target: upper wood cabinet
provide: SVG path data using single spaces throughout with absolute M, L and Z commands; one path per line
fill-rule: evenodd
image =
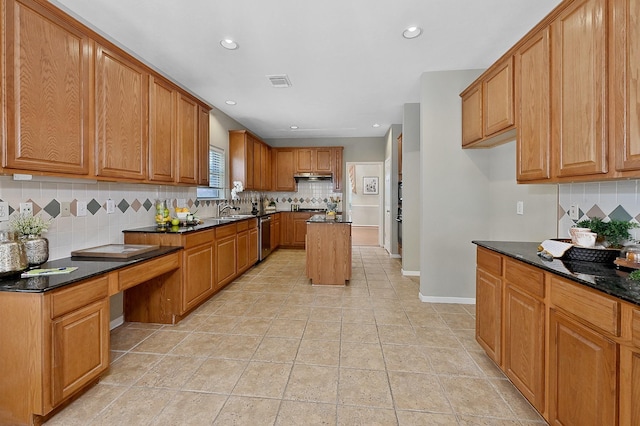
M 198 157 L 199 161 L 198 178 L 198 184 L 202 186 L 209 186 L 209 175 L 210 171 L 209 166 L 210 132 L 210 121 L 209 108 L 199 105 L 199 118 L 198 122 L 199 130 L 199 152 Z
M 199 115 L 210 109 L 204 103 L 179 90 L 148 67 L 48 2 L 32 0 L 3 0 L 2 5 L 2 89 L 5 101 L 1 105 L 0 120 L 3 124 L 2 153 L 3 172 L 28 173 L 94 178 L 114 181 L 206 183 L 204 153 L 208 159 L 208 129 Z
M 570 3 L 551 24 L 552 52 L 551 70 L 552 116 L 552 133 L 555 167 L 558 177 L 569 177 L 607 173 L 607 143 L 608 139 L 606 122 L 607 114 L 607 0 L 577 0 Z
M 273 151 L 274 179 L 273 178 L 274 186 L 273 191 L 296 191 L 296 183 L 294 179 L 295 161 L 295 150 L 292 148 L 274 148 Z
M 89 129 L 89 96 L 91 89 L 89 77 L 92 43 L 86 32 L 33 0 L 2 1 L 5 11 L 2 18 L 3 37 L 1 49 L 4 53 L 6 62 L 6 75 L 2 81 L 6 102 L 0 115 L 6 117 L 6 137 L 2 141 L 2 148 L 5 153 L 2 168 L 48 172 L 77 175 L 89 175 L 92 171 L 90 167 L 92 140 Z
M 462 147 L 479 146 L 484 147 L 493 146 L 508 141 L 514 137 L 514 133 L 509 131 L 514 128 L 514 95 L 513 72 L 513 56 L 509 56 L 494 65 L 460 95 L 462 99 Z
M 345 167 L 343 159 L 343 147 L 332 147 L 333 162 L 332 166 L 333 170 L 333 188 L 336 193 L 342 191 L 344 174 L 344 167 Z
M 610 60 L 611 68 L 610 72 L 611 80 L 610 95 L 611 103 L 610 136 L 614 142 L 612 149 L 615 154 L 615 166 L 618 171 L 624 172 L 640 170 L 640 81 L 638 77 L 640 73 L 640 19 L 640 0 L 612 0 L 614 10 L 611 14 L 613 21 L 610 32 Z M 637 173 L 630 175 L 637 177 Z M 625 177 L 630 174 L 624 173 Z
M 146 178 L 147 160 L 148 73 L 135 63 L 124 56 L 97 44 L 96 49 L 95 83 L 97 164 L 96 175 L 103 176 L 142 180 Z
M 550 31 L 547 26 L 527 41 L 515 54 L 515 68 L 517 95 L 517 123 L 518 133 L 516 145 L 517 149 L 517 181 L 523 181 L 545 179 L 550 177 L 551 124 L 550 61 L 550 44 L 549 35 Z
M 295 173 L 331 173 L 333 169 L 332 153 L 331 148 L 320 147 L 322 148 L 299 148 L 295 149 Z
M 242 182 L 245 190 L 271 190 L 271 173 L 270 148 L 261 140 L 246 130 L 231 130 L 229 133 L 229 141 L 230 169 L 229 173 L 230 179 L 230 187 L 233 187 L 233 182 L 238 181 Z
M 199 143 L 199 128 L 198 124 L 199 112 L 199 106 L 191 97 L 179 92 L 177 99 L 177 178 L 178 183 L 194 184 L 198 184 L 198 171 L 199 165 L 198 156 L 200 152 Z
M 148 177 L 150 181 L 175 182 L 176 134 L 175 130 L 176 98 L 176 92 L 172 84 L 163 79 L 150 75 L 149 82 L 149 162 Z

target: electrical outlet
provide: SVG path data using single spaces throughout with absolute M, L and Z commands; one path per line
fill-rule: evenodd
M 69 217 L 70 215 L 70 202 L 61 202 L 61 217 Z
M 9 220 L 9 209 L 8 202 L 0 202 L 0 221 L 5 221 Z
M 30 202 L 26 202 L 24 203 L 20 203 L 20 214 L 26 216 L 32 216 L 33 214 L 33 204 Z
M 569 209 L 569 215 L 570 219 L 575 220 L 579 220 L 579 206 L 576 204 L 572 204 Z
M 524 202 L 522 201 L 518 201 L 517 204 L 516 209 L 516 213 L 519 215 L 523 215 L 524 213 Z
M 84 201 L 77 201 L 76 206 L 76 216 L 79 217 L 86 216 L 87 214 L 87 203 Z
M 112 199 L 108 199 L 106 202 L 106 210 L 107 214 L 111 214 L 115 213 L 115 203 Z

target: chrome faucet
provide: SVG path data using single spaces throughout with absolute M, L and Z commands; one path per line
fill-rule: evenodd
M 227 211 L 231 209 L 235 210 L 239 210 L 239 207 L 235 207 L 230 204 L 226 203 L 224 204 L 219 204 L 218 207 L 218 217 L 224 216 L 223 215 L 224 211 L 227 210 Z

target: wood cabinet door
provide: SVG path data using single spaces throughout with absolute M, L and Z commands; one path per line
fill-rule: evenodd
M 233 280 L 236 274 L 236 255 L 237 251 L 236 244 L 237 240 L 235 235 L 216 240 L 215 261 L 216 290 L 222 287 Z
M 237 252 L 237 275 L 247 270 L 248 269 L 249 263 L 249 234 L 248 230 L 237 233 L 237 242 L 236 246 Z
M 640 73 L 640 17 L 640 0 L 614 0 L 613 23 L 610 29 L 611 47 L 611 82 L 610 95 L 612 112 L 610 124 L 611 130 L 610 135 L 614 142 L 613 147 L 616 159 L 616 169 L 622 171 L 630 171 L 640 170 L 640 81 L 638 77 Z
M 544 303 L 523 291 L 515 285 L 507 282 L 505 290 L 504 323 L 505 334 L 504 349 L 504 369 L 507 375 L 514 384 L 536 409 L 541 413 L 545 412 L 544 395 L 545 318 L 545 310 Z
M 209 109 L 199 105 L 199 117 L 198 121 L 199 131 L 199 146 L 198 161 L 199 165 L 198 172 L 198 185 L 205 186 L 209 186 L 209 164 L 210 134 L 210 121 Z
M 249 256 L 248 254 L 249 260 L 249 268 L 257 263 L 259 258 L 259 242 L 258 227 L 249 230 Z
M 333 149 L 333 188 L 336 193 L 342 191 L 343 185 L 344 170 L 343 155 L 343 147 L 337 147 Z
M 640 425 L 640 404 L 637 403 L 640 401 L 640 346 L 634 349 L 626 347 L 621 347 L 620 352 L 620 373 L 619 377 L 620 383 L 620 414 L 619 416 L 620 426 L 629 426 Z
M 529 39 L 515 54 L 515 63 L 518 111 L 517 118 L 518 136 L 516 142 L 517 181 L 524 181 L 546 179 L 550 178 L 551 128 L 550 105 L 551 101 L 550 84 L 550 52 L 549 29 L 548 26 Z
M 275 177 L 274 181 L 275 185 L 274 191 L 296 191 L 296 184 L 293 176 L 295 172 L 294 159 L 294 149 L 278 149 L 273 150 L 274 155 L 275 169 Z
M 213 276 L 214 278 L 214 270 L 213 266 L 214 258 L 214 253 L 213 244 L 209 243 L 184 250 L 183 255 L 183 290 L 182 313 L 186 312 L 212 294 L 215 290 Z
M 509 57 L 483 80 L 483 124 L 484 136 L 488 137 L 496 133 L 506 129 L 514 125 L 513 65 L 513 58 Z
M 481 269 L 477 269 L 476 278 L 476 296 L 477 302 L 476 323 L 476 339 L 480 345 L 484 348 L 487 353 L 497 364 L 501 365 L 501 330 L 502 324 L 501 320 L 502 314 L 502 280 L 486 272 Z
M 291 225 L 292 229 L 292 245 L 296 247 L 304 248 L 305 246 L 307 227 L 307 220 L 313 215 L 308 213 L 294 213 L 293 216 Z
M 261 144 L 261 182 L 262 190 L 271 190 L 272 174 L 272 169 L 271 148 L 265 144 Z
M 606 30 L 607 0 L 582 0 L 571 3 L 551 24 L 552 56 L 552 135 L 555 152 L 555 168 L 559 177 L 566 177 L 603 174 L 607 172 L 607 159 L 608 139 L 606 122 L 607 118 L 607 37 Z
M 482 84 L 478 84 L 470 89 L 462 98 L 462 146 L 464 147 L 482 139 L 483 137 L 483 115 Z
M 315 151 L 316 155 L 315 156 L 316 159 L 315 164 L 315 172 L 324 173 L 330 173 L 334 171 L 332 166 L 333 162 L 332 148 L 317 148 Z
M 198 176 L 199 134 L 198 122 L 199 112 L 199 105 L 190 97 L 180 92 L 179 91 L 177 101 L 177 181 L 181 183 L 197 184 Z
M 299 148 L 295 150 L 295 173 L 310 173 L 314 171 L 314 164 L 315 150 L 311 148 Z
M 167 182 L 175 182 L 175 147 L 176 143 L 175 122 L 175 111 L 176 93 L 172 85 L 158 77 L 150 76 L 149 81 L 149 164 L 148 177 L 150 181 Z
M 551 309 L 549 319 L 549 421 L 551 425 L 572 425 L 589 426 L 616 425 L 616 393 L 617 345 L 593 330 L 578 323 L 555 309 Z
M 2 139 L 4 155 L 2 166 L 15 169 L 86 175 L 91 172 L 90 164 L 92 143 L 89 127 L 90 60 L 92 44 L 87 35 L 34 1 L 21 0 L 2 2 L 6 12 L 2 24 L 4 35 L 1 48 L 6 62 L 6 78 L 3 82 L 6 105 L 2 106 L 6 115 L 6 138 Z
M 131 60 L 103 46 L 96 45 L 96 130 L 97 156 L 96 175 L 141 180 L 147 178 L 148 120 L 148 73 Z
M 271 250 L 275 250 L 280 244 L 281 224 L 280 213 L 275 213 L 277 214 L 272 215 L 271 226 L 271 239 L 270 244 Z
M 248 142 L 253 144 L 253 161 L 249 167 L 253 167 L 253 188 L 259 191 L 264 190 L 265 184 L 262 174 L 262 142 L 253 137 L 250 137 Z
M 109 367 L 109 300 L 105 298 L 55 319 L 52 323 L 53 356 L 52 361 L 52 402 L 54 406 L 96 378 Z

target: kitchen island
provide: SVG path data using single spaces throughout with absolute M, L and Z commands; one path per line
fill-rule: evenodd
M 351 222 L 346 216 L 338 215 L 328 219 L 323 213 L 322 215 L 313 215 L 307 222 L 306 247 L 306 272 L 313 285 L 339 285 L 344 286 L 351 277 Z

